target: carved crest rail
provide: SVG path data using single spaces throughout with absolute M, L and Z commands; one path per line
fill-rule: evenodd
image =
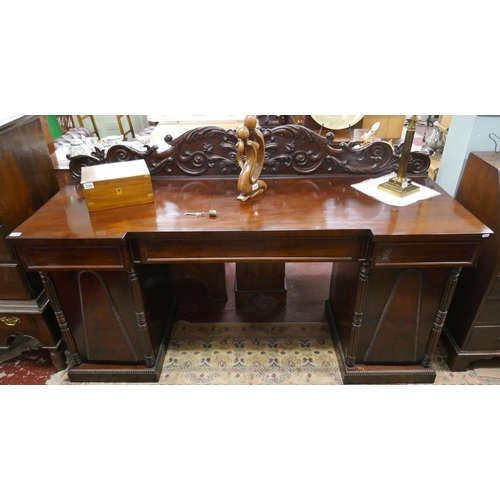
M 382 141 L 377 141 L 364 145 L 356 141 L 333 146 L 334 133 L 329 133 L 324 137 L 301 125 L 281 125 L 276 127 L 261 129 L 265 140 L 265 157 L 264 166 L 261 176 L 334 175 L 380 175 L 391 172 L 397 169 L 400 157 L 399 148 Z M 235 130 L 227 130 L 213 126 L 194 128 L 173 140 L 168 134 L 164 140 L 170 146 L 165 150 L 159 151 L 157 146 L 145 146 L 140 150 L 128 145 L 122 144 L 110 147 L 108 151 L 98 149 L 91 156 L 85 155 L 76 156 L 70 159 L 70 170 L 73 177 L 79 178 L 82 167 L 100 164 L 141 159 L 145 160 L 152 175 L 159 177 L 212 176 L 238 176 L 240 169 L 236 157 L 238 139 Z M 426 176 L 430 163 L 430 157 L 420 152 L 411 152 L 407 172 L 410 176 Z

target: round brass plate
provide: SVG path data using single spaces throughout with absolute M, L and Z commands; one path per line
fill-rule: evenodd
M 352 126 L 358 122 L 362 119 L 364 115 L 310 115 L 320 126 L 333 130 L 340 130 L 348 128 Z

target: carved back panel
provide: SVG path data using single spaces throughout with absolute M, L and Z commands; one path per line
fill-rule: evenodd
M 399 164 L 400 152 L 398 147 L 392 148 L 387 142 L 377 141 L 363 146 L 358 142 L 341 143 L 337 146 L 333 146 L 334 133 L 329 133 L 324 137 L 301 125 L 282 125 L 275 127 L 261 129 L 265 139 L 265 160 L 261 177 L 309 175 L 358 175 L 375 176 L 395 171 Z M 207 126 L 193 129 L 174 139 L 167 135 L 164 140 L 169 146 L 165 151 L 159 151 L 157 146 L 146 146 L 140 150 L 128 145 L 122 144 L 113 146 L 106 152 L 99 150 L 91 156 L 80 155 L 71 159 L 70 167 L 73 177 L 79 178 L 82 167 L 97 164 L 144 159 L 152 175 L 157 177 L 214 176 L 223 177 L 239 175 L 240 169 L 236 159 L 237 144 L 238 140 L 235 130 L 226 130 L 219 127 Z M 407 172 L 411 176 L 426 176 L 430 163 L 430 158 L 423 153 L 411 152 Z

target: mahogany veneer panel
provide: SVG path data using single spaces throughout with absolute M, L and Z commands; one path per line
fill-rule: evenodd
M 256 263 L 242 262 L 236 265 L 236 273 L 234 286 L 236 307 L 243 307 L 247 301 L 255 300 L 256 295 L 271 298 L 278 305 L 285 306 L 287 292 L 285 276 L 285 262 Z

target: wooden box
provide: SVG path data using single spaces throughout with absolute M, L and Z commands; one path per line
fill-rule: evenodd
M 134 161 L 111 163 L 81 168 L 81 182 L 86 202 L 90 212 L 126 206 L 149 203 L 154 201 L 150 174 L 145 160 L 134 160 Z

